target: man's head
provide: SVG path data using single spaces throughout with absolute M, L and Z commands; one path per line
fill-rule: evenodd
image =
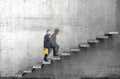
M 57 34 L 59 33 L 59 29 L 55 29 L 54 33 Z
M 51 30 L 47 30 L 47 34 L 50 35 L 51 35 Z

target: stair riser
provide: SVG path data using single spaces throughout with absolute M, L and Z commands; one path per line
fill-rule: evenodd
M 13 76 L 15 77 L 19 77 L 19 78 L 23 77 L 23 75 L 19 75 L 17 76 Z
M 32 71 L 25 71 L 22 73 L 32 73 Z
M 79 47 L 78 49 L 71 49 L 71 52 L 80 52 L 80 51 Z
M 54 61 L 60 61 L 62 59 L 51 59 Z
M 41 67 L 33 67 L 33 69 L 41 69 Z
M 61 55 L 64 56 L 70 56 L 70 54 L 65 54 L 67 55 Z
M 43 63 L 43 65 L 48 65 L 52 63 L 50 62 L 47 62 Z
M 87 42 L 93 44 L 91 43 L 95 44 L 100 42 L 99 41 L 89 41 Z

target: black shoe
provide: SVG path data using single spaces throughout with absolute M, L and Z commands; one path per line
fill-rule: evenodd
M 48 62 L 47 58 L 46 60 L 45 58 L 44 61 Z
M 52 56 L 59 56 L 55 54 L 55 55 Z

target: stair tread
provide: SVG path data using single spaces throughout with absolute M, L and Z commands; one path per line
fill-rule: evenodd
M 32 67 L 35 68 L 41 68 L 42 66 L 42 64 L 40 63 L 37 64 Z
M 89 42 L 87 43 L 99 43 L 99 41 L 95 39 L 91 39 L 87 41 Z
M 62 56 L 70 56 L 70 53 L 62 53 Z
M 118 32 L 109 32 L 104 34 L 112 34 L 110 35 L 114 34 L 118 34 Z
M 98 39 L 108 39 L 110 37 L 102 35 L 101 36 L 97 36 Z
M 54 56 L 53 55 L 52 60 L 61 60 L 60 56 Z
M 14 77 L 15 75 L 3 74 L 1 75 L 0 73 L 0 77 Z
M 51 60 L 48 60 L 48 62 L 44 61 L 41 63 L 46 64 L 51 64 Z
M 80 47 L 90 47 L 88 43 L 82 43 L 81 42 Z

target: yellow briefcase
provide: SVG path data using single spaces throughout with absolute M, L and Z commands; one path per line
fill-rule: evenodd
M 48 54 L 48 49 L 47 48 L 43 48 L 42 50 L 42 54 Z

